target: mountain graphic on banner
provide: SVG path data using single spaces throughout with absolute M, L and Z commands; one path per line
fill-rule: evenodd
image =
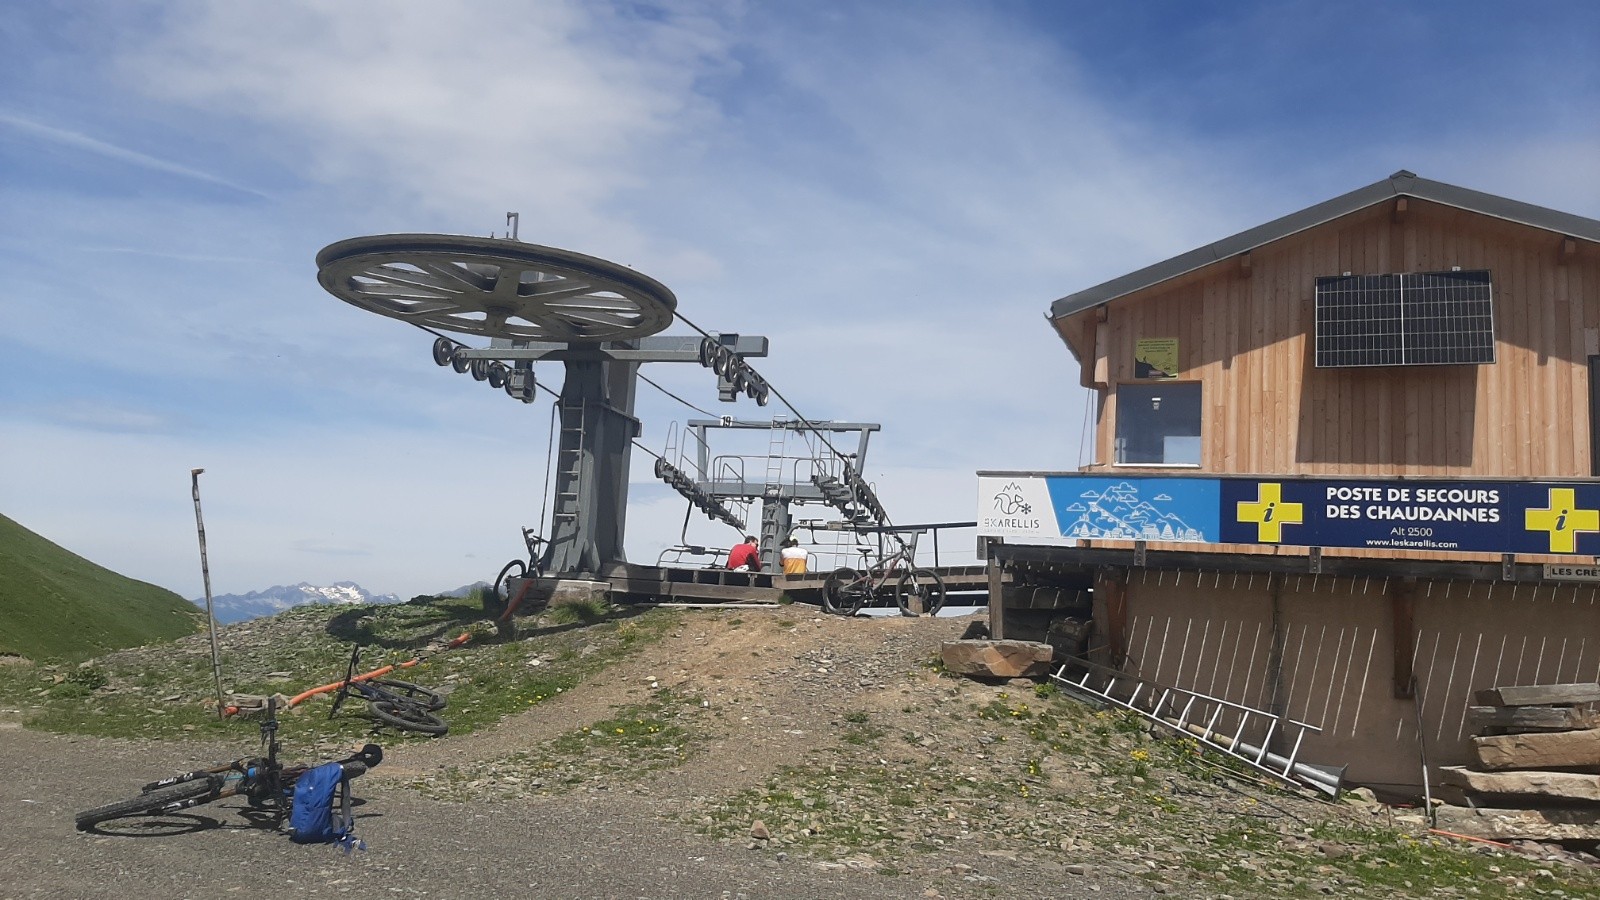
M 1067 537 L 1089 539 L 1114 539 L 1189 542 L 1204 540 L 1201 531 L 1190 526 L 1177 515 L 1164 512 L 1151 502 L 1140 499 L 1137 488 L 1126 481 L 1097 492 L 1087 491 L 1080 495 L 1080 501 L 1066 508 L 1067 513 L 1077 513 L 1076 519 L 1063 530 Z M 1165 495 L 1158 495 L 1158 499 L 1171 499 Z

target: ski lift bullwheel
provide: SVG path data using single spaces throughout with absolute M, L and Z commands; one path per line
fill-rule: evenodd
M 672 323 L 677 298 L 664 285 L 627 267 L 595 257 L 513 240 L 450 235 L 404 234 L 354 238 L 326 246 L 317 256 L 319 284 L 339 299 L 371 312 L 439 330 L 524 341 L 589 342 L 625 340 L 658 333 Z

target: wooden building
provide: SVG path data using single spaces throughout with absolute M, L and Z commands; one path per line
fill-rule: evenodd
M 1470 693 L 1492 685 L 1600 680 L 1600 378 L 1600 222 L 1401 173 L 1387 179 L 1056 301 L 1049 317 L 1096 396 L 1094 462 L 1075 472 L 980 472 L 979 517 L 993 572 L 1009 572 L 1017 585 L 991 600 L 991 630 L 1010 637 L 1036 634 L 1081 590 L 1093 600 L 1094 656 L 1141 678 L 1252 706 L 1321 728 L 1305 745 L 1306 758 L 1347 765 L 1350 781 L 1403 792 L 1421 783 L 1423 747 L 1431 765 L 1460 764 L 1468 752 Z

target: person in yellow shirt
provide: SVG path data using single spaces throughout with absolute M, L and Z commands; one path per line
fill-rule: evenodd
M 785 543 L 780 553 L 782 569 L 785 575 L 795 575 L 806 574 L 808 567 L 808 552 L 799 546 L 796 538 L 790 537 Z

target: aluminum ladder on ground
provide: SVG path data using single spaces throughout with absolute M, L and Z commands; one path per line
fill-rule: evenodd
M 1344 768 L 1306 764 L 1297 758 L 1307 733 L 1321 732 L 1319 727 L 1197 692 L 1160 685 L 1114 669 L 1074 658 L 1062 664 L 1050 678 L 1073 694 L 1091 697 L 1140 714 L 1145 718 L 1246 764 L 1249 768 L 1295 787 L 1307 787 L 1335 798 L 1341 791 Z M 1286 737 L 1292 734 L 1292 748 L 1286 757 L 1267 750 L 1281 727 Z M 1241 738 L 1254 730 L 1261 731 L 1260 746 L 1248 744 Z M 1232 730 L 1232 736 L 1218 730 L 1225 727 Z

